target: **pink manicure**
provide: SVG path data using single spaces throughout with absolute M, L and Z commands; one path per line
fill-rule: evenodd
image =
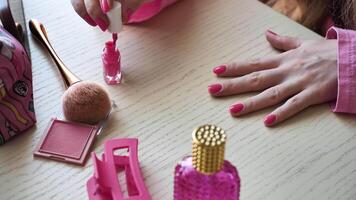
M 235 104 L 230 107 L 230 112 L 231 114 L 235 114 L 240 112 L 244 109 L 244 105 L 241 103 L 237 103 L 239 104 Z
M 276 122 L 277 116 L 274 114 L 273 114 L 266 116 L 266 118 L 264 120 L 264 124 L 267 126 L 271 125 Z
M 226 71 L 227 67 L 226 65 L 220 65 L 222 66 L 215 67 L 213 70 L 214 73 L 219 75 L 220 74 L 224 73 Z
M 279 35 L 274 32 L 270 30 L 267 30 L 267 33 L 269 33 L 276 36 Z
M 102 11 L 105 13 L 106 13 L 110 10 L 108 2 L 108 0 L 102 0 L 101 3 L 102 7 Z
M 210 94 L 215 94 L 221 91 L 222 89 L 222 85 L 220 84 L 213 84 L 209 86 L 208 85 L 208 90 Z
M 103 19 L 99 18 L 98 17 L 95 21 L 98 26 L 99 26 L 102 31 L 106 31 L 108 27 L 108 25 Z
M 93 19 L 87 14 L 82 18 L 88 23 L 88 24 L 92 26 L 96 26 L 97 25 Z

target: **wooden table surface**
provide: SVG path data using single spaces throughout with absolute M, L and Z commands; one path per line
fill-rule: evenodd
M 263 124 L 262 119 L 272 108 L 240 118 L 232 118 L 227 110 L 232 103 L 247 98 L 253 94 L 249 94 L 217 99 L 211 98 L 207 91 L 207 85 L 218 80 L 211 72 L 212 67 L 228 61 L 249 59 L 276 53 L 265 40 L 264 32 L 268 27 L 279 33 L 310 39 L 321 37 L 275 12 L 257 1 L 252 0 L 184 0 L 169 8 L 156 17 L 144 23 L 125 27 L 119 38 L 119 46 L 122 56 L 122 67 L 124 74 L 124 83 L 115 87 L 108 87 L 111 97 L 116 101 L 119 108 L 108 121 L 108 125 L 103 134 L 96 142 L 93 149 L 97 154 L 102 154 L 104 141 L 111 138 L 135 137 L 139 139 L 139 158 L 146 184 L 153 199 L 162 200 L 172 199 L 174 166 L 183 156 L 191 154 L 191 132 L 197 126 L 208 123 L 216 124 L 227 130 L 228 138 L 226 156 L 238 169 L 242 181 L 241 192 L 241 200 L 269 199 L 273 200 L 324 199 L 356 199 L 356 119 L 352 116 L 331 113 L 327 104 L 310 108 L 293 118 L 274 128 L 266 128 Z M 38 122 L 36 128 L 18 137 L 0 148 L 0 199 L 8 200 L 37 199 L 87 199 L 85 183 L 93 172 L 92 160 L 88 160 L 84 168 L 42 159 L 33 158 L 32 153 L 51 117 L 61 116 L 61 98 L 64 88 L 58 72 L 49 56 L 38 43 L 29 36 L 33 68 L 35 106 Z M 60 56 L 70 69 L 83 79 L 97 81 L 103 84 L 101 59 L 100 57 L 104 42 L 110 38 L 110 34 L 104 33 L 87 25 L 75 13 L 68 0 L 24 0 L 26 19 L 35 18 L 43 22 L 48 32 L 50 40 Z

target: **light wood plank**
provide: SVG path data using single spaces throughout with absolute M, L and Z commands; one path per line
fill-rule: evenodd
M 242 179 L 241 200 L 274 199 L 354 199 L 356 195 L 356 121 L 352 116 L 333 114 L 327 105 L 313 107 L 275 128 L 265 128 L 262 122 L 264 116 L 270 109 L 237 119 L 231 117 L 227 111 L 230 104 L 251 96 L 251 94 L 219 99 L 211 98 L 207 91 L 207 85 L 217 80 L 211 72 L 212 67 L 228 61 L 249 59 L 276 53 L 265 40 L 263 34 L 268 27 L 279 33 L 310 39 L 315 39 L 320 37 L 256 1 L 246 0 L 186 0 L 178 3 L 147 22 L 138 25 L 126 26 L 119 38 L 119 46 L 121 51 L 125 83 L 117 87 L 108 87 L 113 99 L 117 102 L 119 109 L 110 119 L 102 137 L 97 140 L 94 149 L 99 155 L 103 149 L 103 142 L 110 138 L 133 137 L 139 138 L 139 156 L 146 184 L 154 199 L 172 199 L 173 170 L 176 163 L 185 155 L 190 154 L 191 131 L 200 124 L 213 123 L 224 128 L 228 134 L 228 141 L 226 158 L 236 165 Z M 60 100 L 64 87 L 57 71 L 47 53 L 30 37 L 30 44 L 33 66 L 35 104 L 38 120 L 37 127 L 0 148 L 0 199 L 87 199 L 85 184 L 93 172 L 91 159 L 83 168 L 50 161 L 32 158 L 32 153 L 50 117 L 59 116 L 61 111 Z M 74 12 L 69 1 L 42 0 L 24 0 L 26 19 L 36 18 L 43 22 L 54 47 L 62 59 L 77 75 L 86 80 L 93 80 L 103 83 L 100 54 L 104 43 L 111 36 L 85 24 Z

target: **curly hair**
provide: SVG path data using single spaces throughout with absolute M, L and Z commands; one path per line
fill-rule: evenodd
M 328 1 L 322 0 L 297 0 L 303 12 L 303 15 L 301 23 L 306 26 L 314 30 L 320 29 L 327 16 L 331 16 L 336 26 L 343 28 L 352 29 L 356 29 L 356 0 L 326 0 Z
M 324 28 L 325 22 L 328 18 L 328 17 L 332 17 L 333 21 L 335 25 L 341 28 L 356 29 L 356 0 L 259 0 L 262 2 L 272 7 L 276 10 L 288 16 L 294 20 L 315 31 L 322 34 Z
M 329 0 L 328 5 L 328 10 L 329 14 L 333 17 L 333 21 L 335 22 L 335 25 L 341 27 L 341 28 L 356 29 L 356 0 Z

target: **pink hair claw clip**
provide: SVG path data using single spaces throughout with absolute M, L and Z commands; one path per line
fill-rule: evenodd
M 104 153 L 102 156 L 102 160 L 99 160 L 94 152 L 92 153 L 92 157 L 94 165 L 94 175 L 87 181 L 87 189 L 90 200 L 152 200 L 145 186 L 141 173 L 138 160 L 138 140 L 133 138 L 129 138 L 127 139 L 119 139 L 109 140 L 105 142 Z M 123 191 L 120 186 L 117 174 L 125 170 L 125 176 L 126 178 L 128 197 L 124 197 Z M 113 152 L 120 149 L 128 149 L 128 156 L 115 155 Z

